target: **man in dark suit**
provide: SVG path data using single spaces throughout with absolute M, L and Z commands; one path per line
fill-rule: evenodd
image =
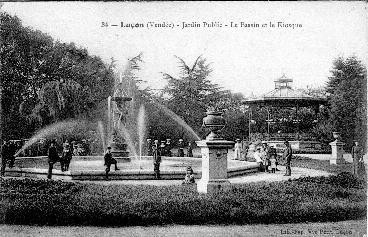
M 178 148 L 178 152 L 177 156 L 180 157 L 184 157 L 184 143 L 183 139 L 179 139 Z
M 160 179 L 160 168 L 161 158 L 162 152 L 158 143 L 158 140 L 155 140 L 152 148 L 153 152 L 153 159 L 154 169 L 155 179 Z
M 284 176 L 291 176 L 291 165 L 292 151 L 291 147 L 288 141 L 286 140 L 285 139 L 284 144 L 286 147 L 286 148 L 283 154 L 283 159 L 287 160 L 286 161 L 286 172 Z
M 360 171 L 364 170 L 363 155 L 363 151 L 361 146 L 360 146 L 358 141 L 355 141 L 355 145 L 352 147 L 351 152 L 352 157 L 353 161 L 353 174 L 357 176 L 361 176 L 362 172 Z
M 50 146 L 48 150 L 48 162 L 49 166 L 47 178 L 50 179 L 52 178 L 52 172 L 53 166 L 56 162 L 60 161 L 59 156 L 57 151 L 56 142 L 57 141 L 52 141 Z
M 9 147 L 7 142 L 5 140 L 3 144 L 1 147 L 1 176 L 4 176 L 5 175 L 5 171 L 6 165 L 8 159 L 9 153 Z
M 108 177 L 108 176 L 110 169 L 111 165 L 114 164 L 115 166 L 115 171 L 120 170 L 119 168 L 118 170 L 117 164 L 117 160 L 112 157 L 111 148 L 112 147 L 109 147 L 108 146 L 107 151 L 104 156 L 104 160 L 106 168 L 106 180 L 110 179 Z

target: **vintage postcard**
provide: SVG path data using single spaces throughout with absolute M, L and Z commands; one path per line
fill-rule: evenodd
M 366 187 L 367 143 L 367 59 L 368 48 L 367 3 L 363 1 L 269 2 L 90 2 L 72 1 L 36 2 L 0 2 L 0 126 L 1 158 L 0 197 L 0 236 L 330 236 L 367 236 L 367 191 Z

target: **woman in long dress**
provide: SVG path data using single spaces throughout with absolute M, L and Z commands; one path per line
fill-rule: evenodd
M 242 159 L 241 154 L 242 156 L 242 145 L 240 139 L 236 139 L 235 147 L 233 148 L 235 148 L 234 151 L 235 155 L 234 153 L 234 159 L 236 160 L 240 160 Z

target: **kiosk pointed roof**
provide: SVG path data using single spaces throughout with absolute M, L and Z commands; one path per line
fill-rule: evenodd
M 325 98 L 315 97 L 306 94 L 301 91 L 294 90 L 291 85 L 294 79 L 288 78 L 284 75 L 276 80 L 274 80 L 275 84 L 275 89 L 262 95 L 262 96 L 250 98 L 242 102 L 245 104 L 254 104 L 265 105 L 263 104 L 271 105 L 276 104 L 280 106 L 288 106 L 293 105 L 308 106 L 321 104 L 325 104 L 327 101 Z

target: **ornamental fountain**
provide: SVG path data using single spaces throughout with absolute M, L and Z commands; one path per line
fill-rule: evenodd
M 201 148 L 202 159 L 189 157 L 184 158 L 180 157 L 162 157 L 161 172 L 162 179 L 169 180 L 180 180 L 184 178 L 186 173 L 186 167 L 191 166 L 197 179 L 201 178 L 198 182 L 198 191 L 202 193 L 210 193 L 225 190 L 230 188 L 230 183 L 228 178 L 252 172 L 257 172 L 258 166 L 257 162 L 236 161 L 227 158 L 228 150 L 234 146 L 234 142 L 225 140 L 220 137 L 218 133 L 226 124 L 221 112 L 213 110 L 208 111 L 206 116 L 203 120 L 203 126 L 210 129 L 210 133 L 205 140 L 201 140 L 187 124 L 178 116 L 163 106 L 158 105 L 171 118 L 177 122 L 187 130 L 189 134 L 194 134 L 197 145 Z M 152 156 L 138 156 L 132 147 L 130 152 L 126 149 L 131 142 L 126 126 L 126 121 L 128 113 L 128 102 L 133 99 L 124 93 L 122 83 L 118 83 L 115 88 L 114 94 L 108 98 L 108 123 L 107 129 L 108 139 L 105 145 L 104 127 L 101 121 L 98 124 L 104 148 L 107 145 L 112 147 L 113 155 L 118 161 L 120 170 L 111 172 L 110 177 L 116 180 L 143 180 L 154 179 L 152 160 Z M 92 156 L 73 156 L 69 171 L 62 172 L 56 168 L 53 172 L 53 177 L 57 179 L 86 180 L 100 180 L 105 178 L 104 161 L 102 156 L 98 155 Z M 16 168 L 6 171 L 7 175 L 12 176 L 41 177 L 46 177 L 48 164 L 47 163 L 47 157 L 18 157 L 16 160 Z M 82 126 L 85 126 L 83 121 L 70 121 L 55 124 L 42 130 L 31 139 L 32 142 L 36 142 L 40 136 L 46 137 Z M 143 142 L 144 128 L 144 106 L 141 111 L 138 125 L 142 129 L 138 129 L 140 134 L 139 139 L 141 144 Z
M 121 136 L 120 132 L 126 124 L 126 118 L 128 114 L 127 102 L 132 100 L 132 98 L 126 95 L 123 89 L 122 83 L 119 83 L 116 87 L 115 91 L 112 97 L 110 95 L 108 98 L 108 126 L 109 142 L 112 149 L 112 153 L 114 157 L 129 157 L 129 151 L 127 151 L 127 145 L 125 139 Z

